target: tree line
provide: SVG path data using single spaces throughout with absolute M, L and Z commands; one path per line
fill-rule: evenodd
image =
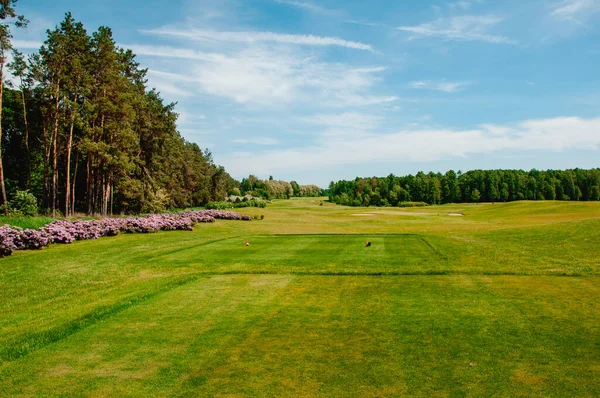
M 296 181 L 286 182 L 288 181 L 276 180 L 271 175 L 268 180 L 262 180 L 250 174 L 248 178 L 243 178 L 238 187 L 237 185 L 232 194 L 236 195 L 249 194 L 266 199 L 287 199 L 291 197 L 317 197 L 322 195 L 322 189 L 315 185 L 299 185 Z
M 214 200 L 220 200 L 237 184 L 223 168 L 215 164 L 209 151 L 183 139 L 177 130 L 175 103 L 165 104 L 159 93 L 147 86 L 147 70 L 141 67 L 132 51 L 117 47 L 110 28 L 102 27 L 89 35 L 81 22 L 76 21 L 69 12 L 55 29 L 47 31 L 47 37 L 40 50 L 26 58 L 12 46 L 10 28 L 25 26 L 27 21 L 13 10 L 16 0 L 0 0 L 0 81 L 0 119 L 0 180 L 3 204 L 19 190 L 28 190 L 38 198 L 41 207 L 54 216 L 59 212 L 68 215 L 78 212 L 106 215 L 120 213 L 158 212 L 170 207 L 198 206 Z M 14 78 L 4 83 L 9 71 Z
M 596 201 L 600 200 L 600 169 L 585 170 L 581 169 L 539 171 L 534 169 L 528 172 L 521 170 L 474 170 L 464 173 L 451 170 L 444 174 L 431 172 L 427 174 L 422 172 L 412 175 L 398 177 L 391 174 L 387 177 L 357 178 L 352 181 L 331 182 L 329 189 L 329 200 L 338 204 L 353 206 L 395 206 L 407 202 L 424 202 L 428 204 L 498 202 L 504 202 L 522 200 L 549 200 Z

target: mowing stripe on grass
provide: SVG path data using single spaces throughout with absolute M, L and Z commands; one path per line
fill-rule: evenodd
M 200 247 L 205 246 L 227 240 L 238 238 L 236 235 L 235 237 L 229 237 L 218 239 L 208 241 L 179 248 L 160 252 L 160 254 L 149 256 L 144 255 L 137 258 L 138 259 L 152 260 L 168 255 L 189 250 Z
M 190 275 L 170 282 L 153 292 L 128 298 L 108 306 L 101 306 L 90 312 L 72 321 L 45 331 L 34 333 L 29 333 L 8 341 L 0 348 L 0 365 L 4 363 L 13 361 L 23 357 L 33 352 L 64 339 L 96 323 L 162 294 L 166 293 L 176 288 L 187 284 L 198 279 L 198 275 Z
M 448 257 L 441 253 L 432 243 L 427 240 L 424 236 L 420 235 L 421 240 L 428 246 L 437 254 L 441 257 L 446 260 L 448 260 Z

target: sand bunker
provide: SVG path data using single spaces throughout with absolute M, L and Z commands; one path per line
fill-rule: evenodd
M 465 215 L 461 213 L 450 213 L 447 215 L 457 217 L 462 217 Z
M 373 216 L 377 214 L 372 213 L 360 213 L 358 214 L 352 214 L 352 216 Z

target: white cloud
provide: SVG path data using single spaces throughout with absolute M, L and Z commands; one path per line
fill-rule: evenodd
M 345 20 L 344 23 L 349 24 L 355 25 L 362 26 L 377 28 L 393 29 L 394 28 L 382 23 L 368 22 L 361 21 L 350 19 L 349 20 Z
M 326 37 L 302 34 L 286 34 L 270 32 L 256 32 L 248 31 L 244 32 L 218 31 L 211 31 L 163 27 L 150 30 L 141 30 L 140 32 L 149 34 L 182 38 L 190 40 L 205 41 L 222 41 L 229 42 L 250 43 L 269 42 L 300 45 L 315 46 L 338 46 L 353 49 L 375 52 L 371 45 L 358 42 L 344 40 L 337 37 Z
M 437 37 L 445 40 L 458 41 L 479 41 L 502 44 L 516 44 L 515 41 L 505 36 L 495 35 L 488 33 L 488 29 L 502 22 L 501 18 L 494 16 L 456 16 L 458 17 L 442 18 L 438 19 L 432 22 L 414 26 L 403 26 L 396 28 L 399 30 L 416 34 L 412 37 Z
M 279 171 L 305 169 L 317 170 L 327 166 L 337 165 L 360 164 L 372 162 L 428 162 L 467 156 L 471 154 L 483 154 L 501 151 L 553 151 L 576 150 L 597 150 L 600 146 L 600 118 L 588 119 L 569 117 L 525 121 L 516 125 L 485 125 L 469 130 L 432 129 L 420 130 L 403 130 L 396 133 L 382 134 L 376 133 L 381 123 L 381 119 L 359 114 L 346 114 L 337 116 L 315 115 L 314 122 L 324 125 L 325 131 L 311 146 L 264 152 L 250 155 L 236 154 L 224 163 L 235 174 L 259 173 L 266 174 L 272 172 L 275 164 Z
M 315 5 L 311 3 L 293 0 L 273 0 L 277 3 L 297 7 L 309 11 L 325 15 L 336 15 L 339 13 L 333 10 L 327 9 L 320 6 Z
M 484 4 L 485 0 L 461 0 L 453 2 L 452 2 L 447 5 L 451 9 L 458 9 L 467 10 L 478 4 Z
M 164 96 L 176 98 L 181 97 L 189 97 L 193 95 L 192 92 L 182 87 L 175 82 L 173 78 L 174 74 L 157 71 L 149 70 L 148 73 L 149 86 L 156 89 L 158 91 Z
M 585 25 L 586 21 L 593 15 L 600 12 L 600 1 L 596 0 L 565 0 L 555 5 L 550 15 L 555 18 L 558 19 L 570 21 L 580 25 Z
M 333 100 L 325 102 L 324 104 L 329 106 L 336 107 L 359 107 L 375 105 L 393 102 L 399 99 L 397 96 L 381 96 L 361 95 L 354 93 L 338 93 Z
M 206 119 L 206 115 L 202 113 L 196 114 L 192 114 L 185 111 L 179 110 L 177 111 L 178 115 L 178 126 L 188 125 L 192 125 L 198 122 L 204 122 Z
M 279 140 L 273 138 L 267 137 L 253 137 L 255 138 L 243 139 L 235 139 L 231 140 L 232 143 L 241 144 L 251 144 L 269 146 L 273 145 L 277 145 L 279 142 Z
M 473 2 L 465 0 L 460 0 L 462 1 L 458 1 L 451 3 L 448 4 L 448 7 L 452 9 L 459 9 L 466 10 L 472 7 Z
M 176 58 L 214 62 L 218 62 L 224 60 L 226 57 L 222 54 L 199 51 L 188 49 L 178 48 L 167 46 L 156 46 L 119 44 L 119 46 L 127 49 L 131 49 L 136 55 L 166 58 Z
M 425 81 L 417 81 L 409 83 L 410 87 L 417 89 L 424 89 L 435 90 L 450 93 L 462 91 L 467 87 L 472 84 L 468 82 L 449 82 L 443 81 L 439 82 Z
M 333 107 L 353 107 L 366 106 L 392 102 L 399 98 L 392 96 L 378 96 L 368 92 L 379 79 L 378 74 L 386 69 L 380 66 L 372 67 L 354 68 L 346 64 L 321 62 L 313 57 L 300 57 L 297 51 L 253 46 L 240 51 L 233 51 L 229 54 L 210 53 L 199 51 L 161 46 L 155 47 L 134 45 L 128 47 L 138 54 L 153 57 L 186 59 L 194 62 L 178 62 L 178 68 L 188 69 L 179 73 L 149 70 L 150 82 L 164 92 L 175 93 L 178 86 L 184 96 L 193 91 L 220 97 L 228 98 L 242 104 L 283 105 L 295 102 L 303 102 Z
M 29 40 L 18 40 L 14 39 L 16 40 L 12 40 L 12 43 L 15 48 L 22 50 L 24 49 L 39 50 L 43 44 L 43 42 L 41 41 Z

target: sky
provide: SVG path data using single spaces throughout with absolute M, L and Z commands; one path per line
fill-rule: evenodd
M 184 138 L 212 151 L 214 160 L 238 180 L 250 174 L 327 187 L 330 181 L 366 176 L 404 175 L 419 172 L 502 168 L 522 169 L 596 168 L 600 165 L 600 0 L 299 0 L 107 0 L 96 2 L 69 0 L 19 0 L 16 9 L 31 21 L 28 29 L 15 32 L 15 45 L 26 53 L 38 50 L 45 38 L 45 31 L 59 24 L 68 10 L 91 33 L 101 26 L 111 26 L 118 46 L 132 49 L 143 67 L 148 68 L 148 82 L 168 102 L 177 102 L 178 129 Z

